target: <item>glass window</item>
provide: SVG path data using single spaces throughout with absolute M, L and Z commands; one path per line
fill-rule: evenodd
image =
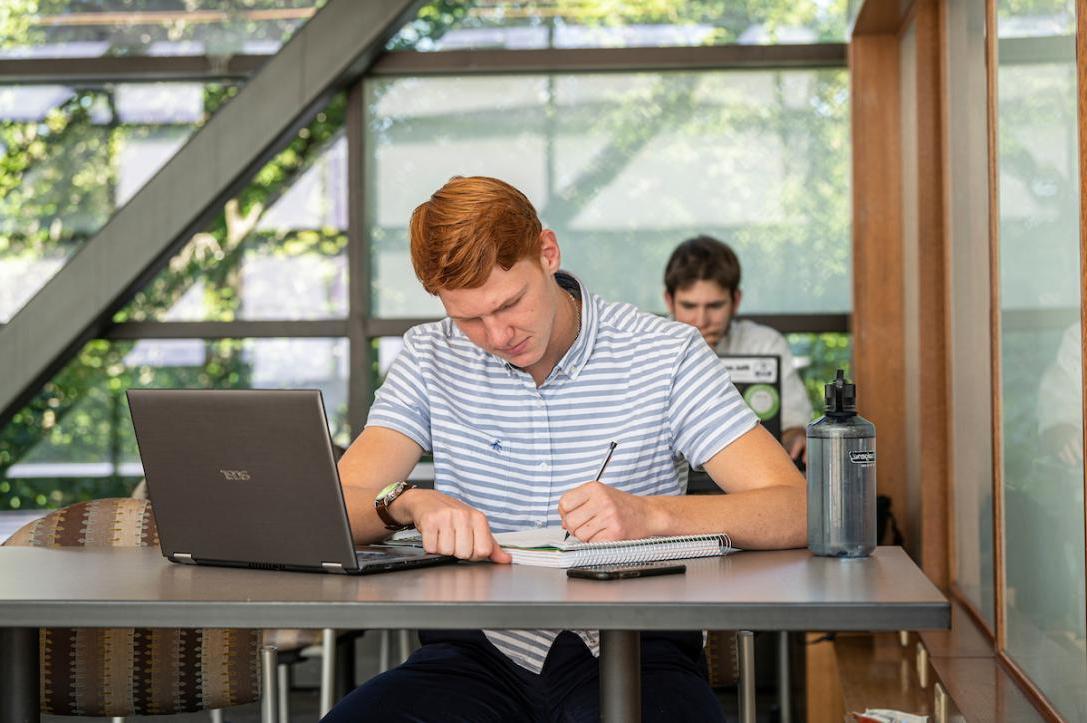
M 125 342 L 91 341 L 0 434 L 0 508 L 57 507 L 93 497 L 126 496 L 143 475 L 125 396 L 128 388 L 305 388 L 322 390 L 334 441 L 343 446 L 350 442 L 347 415 L 348 344 L 343 338 L 270 338 L 225 340 L 180 339 Z
M 852 335 L 848 333 L 831 332 L 827 333 L 792 333 L 786 335 L 798 374 L 806 387 L 812 406 L 814 419 L 823 416 L 825 397 L 825 386 L 835 378 L 837 369 L 842 369 L 847 379 L 853 379 L 852 368 Z
M 37 86 L 0 86 L 0 324 L 9 320 L 119 208 L 177 151 L 217 105 L 237 89 L 232 84 L 168 83 L 130 83 L 89 87 L 49 85 Z
M 118 322 L 147 320 L 172 321 L 286 320 L 344 318 L 347 314 L 347 143 L 342 131 L 344 103 L 341 97 L 322 113 L 283 151 L 258 172 L 248 187 L 225 207 L 222 216 L 206 231 L 196 235 L 114 320 Z
M 589 3 L 578 0 L 553 0 L 541 2 L 478 0 L 471 2 L 450 2 L 440 0 L 428 4 L 390 42 L 388 48 L 433 51 L 472 49 L 519 49 L 682 46 L 725 44 L 752 44 L 842 42 L 846 39 L 846 3 L 842 0 L 776 0 L 760 3 L 731 3 L 726 10 L 716 0 L 629 0 L 619 3 Z
M 674 245 L 695 234 L 710 233 L 733 245 L 744 264 L 744 310 L 756 314 L 789 311 L 844 312 L 851 308 L 847 73 L 843 70 L 791 70 L 372 79 L 366 83 L 368 175 L 367 216 L 372 252 L 374 314 L 386 317 L 441 316 L 440 303 L 425 294 L 413 275 L 408 251 L 407 225 L 412 209 L 453 175 L 490 175 L 509 181 L 527 194 L 547 226 L 556 230 L 564 254 L 563 265 L 605 298 L 631 302 L 648 311 L 664 312 L 662 270 Z
M 1075 11 L 1072 0 L 1035 6 L 1002 0 L 998 4 L 999 58 L 998 79 L 1000 274 L 1004 527 L 1005 531 L 1007 650 L 1064 718 L 1077 721 L 1087 717 L 1087 666 L 1084 587 L 1084 493 L 1079 210 L 1076 64 L 1074 46 Z
M 952 434 L 952 495 L 954 514 L 954 551 L 957 588 L 995 631 L 992 480 L 992 398 L 990 309 L 989 236 L 989 188 L 987 120 L 986 11 L 984 3 L 948 3 L 947 10 L 948 61 L 945 68 L 948 87 L 948 156 L 950 263 L 950 334 Z
M 5 12 L 0 15 L 0 58 L 71 58 L 113 55 L 188 56 L 198 55 L 273 54 L 324 2 L 319 0 L 5 0 Z

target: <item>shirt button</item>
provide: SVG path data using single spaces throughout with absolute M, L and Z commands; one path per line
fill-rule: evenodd
M 542 521 L 538 521 L 535 523 L 535 527 L 540 528 L 546 527 L 545 526 L 546 522 Z
M 540 462 L 538 466 L 539 470 L 544 471 L 548 469 L 548 464 L 545 462 Z

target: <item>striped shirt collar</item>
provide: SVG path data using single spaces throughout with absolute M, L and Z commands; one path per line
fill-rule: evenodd
M 560 269 L 555 275 L 555 279 L 564 292 L 572 294 L 580 303 L 580 332 L 571 346 L 561 358 L 548 376 L 548 381 L 557 374 L 563 374 L 571 379 L 576 379 L 591 355 L 597 336 L 599 311 L 582 282 L 571 273 Z M 504 367 L 511 376 L 519 373 L 528 374 L 493 353 L 491 357 Z

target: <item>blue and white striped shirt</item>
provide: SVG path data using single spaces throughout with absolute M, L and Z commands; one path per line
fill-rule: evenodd
M 556 280 L 582 300 L 581 330 L 576 340 L 539 388 L 527 373 L 476 346 L 448 319 L 411 328 L 404 337 L 405 346 L 394 362 L 370 410 L 367 424 L 397 430 L 434 454 L 435 488 L 485 513 L 494 532 L 561 525 L 557 504 L 564 493 L 593 479 L 612 439 L 619 443 L 602 481 L 625 492 L 644 495 L 680 495 L 686 491 L 686 463 L 699 467 L 757 423 L 711 349 L 693 327 L 645 313 L 628 304 L 607 302 L 587 292 L 577 279 L 561 271 Z M 538 674 L 558 631 L 486 631 L 487 638 L 518 664 Z M 593 652 L 598 655 L 597 635 L 591 631 L 577 631 Z

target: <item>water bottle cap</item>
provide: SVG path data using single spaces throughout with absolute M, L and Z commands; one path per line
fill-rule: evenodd
M 825 385 L 825 405 L 824 410 L 826 415 L 832 417 L 848 417 L 856 415 L 856 391 L 855 384 L 849 383 L 845 380 L 843 369 L 838 369 L 834 381 Z

